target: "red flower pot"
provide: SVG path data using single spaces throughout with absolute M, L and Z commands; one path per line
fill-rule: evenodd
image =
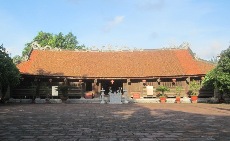
M 176 103 L 180 103 L 180 97 L 176 97 Z
M 133 95 L 133 99 L 140 99 L 140 94 L 138 93 L 134 93 Z
M 198 96 L 192 95 L 191 98 L 192 103 L 197 103 Z
M 92 93 L 88 92 L 90 93 L 85 93 L 85 99 L 93 99 L 93 93 Z
M 160 101 L 161 103 L 165 103 L 166 101 L 166 97 L 160 97 Z

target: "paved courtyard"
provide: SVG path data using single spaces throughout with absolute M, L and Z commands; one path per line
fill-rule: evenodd
M 0 141 L 15 141 L 20 140 L 24 141 L 45 140 L 49 141 L 56 140 L 97 141 L 163 141 L 167 140 L 172 141 L 177 140 L 181 141 L 198 140 L 204 141 L 206 140 L 210 141 L 215 140 L 226 141 L 230 140 L 230 104 L 122 104 L 118 105 L 104 104 L 7 104 L 3 105 L 0 105 Z

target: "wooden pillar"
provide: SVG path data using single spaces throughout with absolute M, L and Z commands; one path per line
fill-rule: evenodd
M 81 83 L 81 91 L 82 97 L 84 97 L 86 89 L 86 87 L 85 83 Z
M 95 97 L 99 97 L 100 95 L 100 90 L 98 85 L 96 85 L 98 84 L 94 82 L 93 84 L 92 82 L 92 90 L 95 96 Z
M 98 90 L 99 94 L 100 94 L 102 87 L 100 82 L 98 85 Z
M 127 95 L 130 99 L 131 95 L 130 88 L 131 84 L 131 80 L 129 79 L 127 79 L 127 90 L 126 88 L 127 92 Z

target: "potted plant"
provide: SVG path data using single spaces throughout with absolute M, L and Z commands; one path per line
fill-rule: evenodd
M 158 95 L 156 96 L 160 98 L 160 102 L 163 103 L 167 102 L 166 101 L 166 99 L 167 95 L 163 92 L 167 91 L 171 91 L 170 90 L 168 87 L 164 86 L 158 86 L 160 87 L 156 88 L 156 91 L 161 93 L 156 94 Z
M 181 93 L 181 92 L 183 88 L 182 86 L 177 86 L 175 90 L 176 90 L 176 103 L 180 103 Z
M 189 87 L 189 94 L 191 98 L 192 103 L 197 103 L 198 96 L 198 92 L 201 87 L 199 83 L 198 83 L 194 80 L 190 82 Z
M 60 85 L 62 86 L 58 86 L 57 91 L 61 92 L 62 94 L 62 98 L 60 99 L 64 100 L 68 99 L 68 94 L 69 86 L 67 85 Z
M 49 87 L 44 84 L 40 87 L 41 93 L 40 95 L 45 96 L 45 99 L 46 103 L 49 103 L 51 90 Z
M 87 99 L 93 99 L 94 97 L 94 95 L 92 91 L 89 91 L 85 92 L 84 98 Z

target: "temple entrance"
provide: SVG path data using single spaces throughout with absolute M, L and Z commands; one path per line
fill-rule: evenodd
M 124 80 L 102 80 L 101 83 L 101 87 L 105 90 L 105 94 L 108 94 L 110 89 L 113 91 L 111 92 L 114 92 L 120 89 L 121 90 L 123 91 L 123 85 L 124 81 L 123 83 Z

